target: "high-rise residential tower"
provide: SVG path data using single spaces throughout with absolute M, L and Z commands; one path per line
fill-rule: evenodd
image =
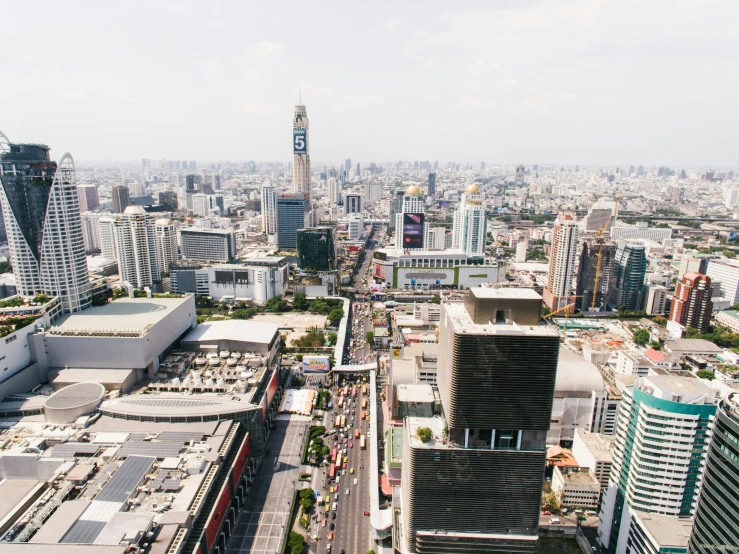
M 407 417 L 404 424 L 401 490 L 402 535 L 399 539 L 405 552 L 440 554 L 503 553 L 534 553 L 537 544 L 541 497 L 546 461 L 546 437 L 550 423 L 560 346 L 557 332 L 550 326 L 541 325 L 541 297 L 531 289 L 472 288 L 464 303 L 442 304 L 437 378 L 443 417 Z M 517 379 L 509 378 L 514 371 Z
M 709 448 L 688 549 L 688 554 L 724 554 L 728 552 L 739 552 L 739 445 L 739 394 L 732 393 L 720 403 L 717 410 L 711 441 Z
M 19 294 L 31 296 L 41 293 L 51 296 L 59 296 L 65 312 L 78 312 L 91 306 L 91 295 L 73 160 L 70 154 L 65 154 L 58 165 L 50 159 L 48 146 L 35 144 L 13 144 L 0 132 L 0 166 L 1 200 L 13 269 Z
M 469 184 L 462 195 L 458 209 L 453 214 L 452 248 L 461 250 L 471 257 L 484 257 L 486 241 L 486 212 L 483 203 L 484 196 L 480 193 L 477 185 Z
M 697 273 L 690 272 L 684 274 L 681 279 L 677 282 L 676 289 L 671 306 L 669 319 L 686 327 L 692 327 L 697 329 L 702 333 L 708 332 L 713 307 L 712 296 L 711 277 Z
M 428 195 L 432 197 L 435 196 L 436 192 L 436 173 L 431 171 L 428 175 Z
M 268 243 L 273 245 L 277 244 L 277 232 L 278 228 L 277 217 L 277 194 L 271 183 L 266 183 L 261 190 L 261 202 L 262 228 L 263 232 L 267 235 Z
M 579 226 L 574 216 L 567 214 L 560 214 L 554 226 L 552 233 L 551 253 L 549 267 L 548 283 L 544 291 L 544 300 L 551 311 L 562 308 L 571 302 L 571 292 L 576 263 L 576 257 L 578 248 Z
M 607 305 L 612 308 L 622 308 L 628 310 L 641 310 L 643 290 L 646 274 L 647 263 L 645 246 L 638 241 L 621 239 L 617 241 L 617 247 L 614 259 L 607 298 Z
M 79 198 L 80 208 L 81 213 L 91 211 L 99 207 L 99 200 L 97 186 L 93 184 L 86 184 L 84 185 L 78 185 L 77 190 Z
M 424 202 L 419 186 L 412 185 L 407 188 L 403 197 L 403 201 L 400 213 L 396 213 L 395 218 L 396 218 L 395 225 L 396 229 L 395 238 L 395 248 L 400 249 L 426 249 L 427 245 L 429 224 L 425 219 L 425 209 Z
M 158 286 L 162 279 L 162 269 L 154 217 L 146 213 L 142 206 L 130 206 L 125 209 L 124 213 L 115 218 L 114 228 L 116 249 L 118 258 L 119 272 L 121 280 L 129 283 L 137 288 Z
M 716 410 L 716 391 L 703 384 L 699 378 L 673 375 L 655 375 L 637 378 L 633 384 L 626 383 L 623 387 L 608 487 L 602 502 L 598 533 L 601 542 L 610 554 L 623 554 L 627 552 L 635 512 L 655 513 L 676 518 L 690 517 L 694 513 L 701 483 L 708 445 Z
M 166 218 L 156 219 L 155 227 L 157 239 L 157 244 L 159 259 L 159 265 L 162 272 L 168 272 L 171 264 L 177 262 L 178 258 L 177 231 L 175 224 L 172 220 Z
M 303 193 L 308 195 L 309 204 L 312 200 L 311 173 L 309 147 L 309 122 L 305 105 L 296 105 L 293 120 L 293 191 L 297 193 Z
M 113 209 L 113 213 L 123 213 L 130 204 L 130 196 L 128 187 L 121 185 L 114 185 L 111 192 L 112 196 Z

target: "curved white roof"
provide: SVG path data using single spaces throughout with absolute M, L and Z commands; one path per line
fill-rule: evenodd
M 45 408 L 63 410 L 85 406 L 91 403 L 102 400 L 105 394 L 105 388 L 102 384 L 94 382 L 85 382 L 71 385 L 63 388 L 49 397 L 45 404 Z
M 214 321 L 201 323 L 184 338 L 184 342 L 209 342 L 216 343 L 220 340 L 242 341 L 252 343 L 260 343 L 268 345 L 273 339 L 278 330 L 278 326 L 274 323 L 243 320 L 227 320 L 225 321 Z
M 604 391 L 604 383 L 600 372 L 595 365 L 587 361 L 581 356 L 563 346 L 560 350 L 556 381 L 555 386 L 555 394 L 558 392 L 581 392 Z

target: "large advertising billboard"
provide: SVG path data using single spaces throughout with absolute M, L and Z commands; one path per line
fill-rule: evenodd
M 307 140 L 306 129 L 293 129 L 293 138 L 294 154 L 305 154 L 307 151 Z
M 403 216 L 403 248 L 422 248 L 424 240 L 423 241 L 424 220 L 425 214 L 404 213 Z
M 330 360 L 329 356 L 304 356 L 302 363 L 303 373 L 327 373 L 330 369 Z

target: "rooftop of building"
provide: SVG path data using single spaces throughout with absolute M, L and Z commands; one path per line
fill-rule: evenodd
M 506 287 L 486 287 L 474 287 L 469 290 L 469 294 L 479 298 L 512 299 L 541 300 L 541 296 L 532 288 Z
M 225 235 L 231 234 L 235 231 L 231 228 L 224 229 L 220 228 L 206 228 L 193 226 L 191 227 L 185 227 L 180 229 L 180 233 L 200 233 L 204 234 Z
M 236 320 L 226 320 L 224 321 L 213 321 L 201 323 L 184 338 L 183 342 L 212 342 L 216 344 L 220 340 L 247 341 L 251 343 L 270 344 L 278 332 L 278 326 L 273 323 L 258 321 Z
M 427 384 L 400 384 L 397 388 L 397 402 L 422 403 L 433 403 L 435 398 L 432 385 Z
M 714 353 L 721 352 L 722 348 L 709 341 L 702 339 L 678 339 L 676 340 L 665 343 L 665 349 L 674 352 L 681 352 L 688 353 L 692 352 L 709 353 Z
M 699 378 L 670 374 L 652 375 L 640 378 L 635 382 L 635 386 L 654 397 L 675 402 L 681 402 L 693 404 L 713 404 L 716 400 L 716 391 L 706 385 Z
M 693 524 L 693 518 L 681 518 L 637 511 L 634 516 L 641 522 L 643 528 L 654 540 L 660 546 L 660 551 L 664 548 L 686 548 L 688 544 Z
M 54 335 L 86 335 L 127 334 L 134 336 L 142 336 L 152 327 L 168 317 L 174 310 L 187 303 L 191 303 L 194 311 L 194 301 L 192 295 L 185 295 L 178 298 L 121 298 L 98 307 L 94 307 L 84 311 L 66 315 L 58 320 L 48 333 Z
M 607 438 L 603 435 L 598 433 L 593 433 L 584 429 L 576 429 L 575 432 L 585 445 L 597 463 L 598 462 L 612 462 L 612 452 L 613 438 Z
M 446 448 L 448 444 L 443 441 L 444 420 L 440 417 L 408 417 L 405 421 L 405 426 L 411 446 L 415 448 Z M 428 442 L 423 442 L 417 433 L 420 428 L 427 428 L 431 430 L 431 438 Z
M 446 304 L 445 309 L 449 321 L 455 333 L 483 335 L 520 335 L 550 337 L 559 337 L 559 334 L 552 325 L 519 325 L 515 323 L 496 323 L 478 324 L 473 322 L 467 310 L 463 304 Z
M 560 347 L 559 358 L 555 387 L 555 397 L 558 393 L 577 392 L 589 393 L 592 392 L 601 392 L 605 389 L 602 375 L 596 366 L 586 360 L 581 356 L 565 347 Z
M 559 472 L 563 481 L 567 484 L 572 485 L 591 485 L 600 489 L 600 483 L 589 471 L 582 469 L 578 470 L 568 469 L 563 469 L 558 466 L 556 466 L 554 471 Z

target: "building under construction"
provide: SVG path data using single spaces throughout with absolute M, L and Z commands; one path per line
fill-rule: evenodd
M 600 245 L 595 242 L 585 242 L 582 247 L 576 284 L 577 310 L 585 312 L 589 310 L 604 311 L 606 298 L 611 276 L 613 262 L 616 250 L 616 244 L 602 244 L 602 256 L 600 264 L 600 277 L 596 279 L 598 271 L 598 258 Z

